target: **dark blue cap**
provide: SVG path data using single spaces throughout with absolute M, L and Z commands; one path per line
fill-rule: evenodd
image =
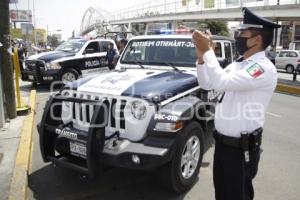
M 245 8 L 242 8 L 244 18 L 243 19 L 243 23 L 244 24 L 240 25 L 239 29 L 247 29 L 251 28 L 266 29 L 272 30 L 278 28 L 282 27 L 281 26 L 267 19 L 263 18 L 259 16 L 258 16 L 248 9 L 249 8 L 243 7 Z

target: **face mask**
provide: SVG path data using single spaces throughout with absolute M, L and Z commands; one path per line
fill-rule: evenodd
M 255 46 L 256 45 L 250 46 L 252 47 L 247 47 L 247 40 L 252 38 L 257 36 L 254 36 L 252 37 L 247 38 L 243 37 L 236 37 L 236 48 L 237 52 L 241 55 L 243 55 L 246 51 Z
M 237 37 L 236 40 L 236 49 L 239 54 L 239 55 L 243 55 L 249 48 L 247 46 L 247 42 L 248 38 L 242 37 Z

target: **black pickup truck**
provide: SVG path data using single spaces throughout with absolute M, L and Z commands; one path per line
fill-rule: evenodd
M 59 81 L 68 82 L 73 81 L 79 78 L 82 74 L 87 73 L 93 73 L 99 71 L 108 70 L 108 64 L 106 56 L 108 48 L 108 44 L 111 43 L 113 44 L 116 51 L 118 53 L 117 47 L 114 41 L 110 39 L 96 39 L 92 40 L 82 39 L 73 39 L 63 43 L 59 46 L 53 51 L 42 53 L 35 55 L 31 56 L 25 61 L 25 65 L 22 71 L 22 81 L 29 81 L 37 83 L 46 83 L 54 81 Z

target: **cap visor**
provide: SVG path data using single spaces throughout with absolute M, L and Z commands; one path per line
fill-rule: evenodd
M 238 26 L 237 29 L 239 30 L 243 30 L 251 28 L 263 28 L 263 25 L 251 24 L 242 24 Z

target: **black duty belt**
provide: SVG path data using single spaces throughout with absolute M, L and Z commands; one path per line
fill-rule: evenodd
M 239 138 L 227 136 L 222 134 L 217 131 L 214 132 L 214 137 L 216 141 L 221 143 L 225 145 L 237 148 L 243 148 L 243 145 L 242 138 Z M 256 147 L 261 145 L 262 134 L 263 130 L 262 128 L 259 128 L 254 131 L 250 133 L 248 133 L 248 139 L 249 149 L 252 149 Z

